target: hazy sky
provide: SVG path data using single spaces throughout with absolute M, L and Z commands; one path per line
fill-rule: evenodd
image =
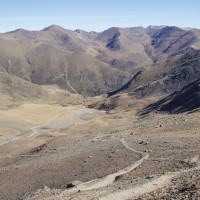
M 126 27 L 156 25 L 174 25 L 184 27 L 195 27 L 200 28 L 200 0 L 2 0 L 0 3 L 0 32 L 10 31 L 19 28 L 23 28 L 31 30 L 39 30 L 50 25 L 55 24 L 62 26 L 68 29 L 79 29 L 101 31 L 110 27 L 116 26 L 121 27 Z

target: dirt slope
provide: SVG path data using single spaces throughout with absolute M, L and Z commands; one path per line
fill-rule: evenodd
M 81 97 L 80 95 L 70 93 L 69 91 L 63 90 L 56 86 L 51 85 L 47 86 L 42 86 L 34 84 L 28 81 L 26 81 L 15 76 L 6 73 L 0 72 L 0 108 L 7 108 L 13 105 L 19 104 L 20 102 L 27 101 L 43 101 L 62 104 L 65 105 L 78 101 L 82 98 Z

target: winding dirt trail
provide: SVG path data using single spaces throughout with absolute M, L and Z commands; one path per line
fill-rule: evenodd
M 79 94 L 71 85 L 67 79 L 66 77 L 66 81 L 68 85 L 75 93 Z
M 47 200 L 53 200 L 58 199 L 62 200 L 66 199 L 80 199 L 84 200 L 88 199 L 109 200 L 125 200 L 134 199 L 146 194 L 150 193 L 154 191 L 165 187 L 169 187 L 173 178 L 184 175 L 186 173 L 198 170 L 200 170 L 200 166 L 199 155 L 196 156 L 190 159 L 190 162 L 197 163 L 195 167 L 188 169 L 184 169 L 174 172 L 169 172 L 163 175 L 157 177 L 145 183 L 133 186 L 129 185 L 126 189 L 118 190 L 113 190 L 112 185 L 119 176 L 126 174 L 130 172 L 141 165 L 144 161 L 149 159 L 149 153 L 139 151 L 134 149 L 128 145 L 124 138 L 120 140 L 120 141 L 125 148 L 133 152 L 141 155 L 141 159 L 140 159 L 128 166 L 114 173 L 108 175 L 102 178 L 96 179 L 83 183 L 81 183 L 70 189 L 65 190 L 58 193 L 52 196 L 45 197 L 39 198 L 36 195 L 36 199 Z M 97 189 L 101 190 L 92 191 Z M 83 193 L 77 194 L 82 191 Z M 112 186 L 107 188 L 106 186 Z
M 182 174 L 182 173 L 186 173 L 200 169 L 200 168 L 199 164 L 197 167 L 191 168 L 192 169 L 181 170 L 177 172 L 171 172 L 165 175 L 159 177 L 153 180 L 142 185 L 139 185 L 133 188 L 128 189 L 112 193 L 109 194 L 103 197 L 99 198 L 99 200 L 126 200 L 141 196 L 142 195 L 152 192 L 156 190 L 164 187 L 169 185 L 171 180 L 175 177 Z
M 103 197 L 99 198 L 99 200 L 124 200 L 136 197 L 144 194 L 147 193 L 153 192 L 154 190 L 162 188 L 170 183 L 171 179 L 175 176 L 172 174 L 168 174 L 170 175 L 165 175 L 158 178 L 152 181 L 142 185 L 139 185 L 133 188 L 125 190 L 123 190 L 119 192 L 115 192 L 107 195 Z
M 192 159 L 197 165 L 197 166 L 189 169 L 185 169 L 175 172 L 170 172 L 141 185 L 137 185 L 134 187 L 110 193 L 107 194 L 98 198 L 100 200 L 126 200 L 138 197 L 145 194 L 152 192 L 156 190 L 164 187 L 170 185 L 171 180 L 175 177 L 192 171 L 199 170 L 200 168 L 200 164 L 198 155 Z M 142 155 L 143 157 L 129 166 L 120 170 L 116 173 L 110 174 L 102 178 L 96 179 L 83 183 L 82 183 L 71 189 L 67 190 L 66 190 L 57 196 L 55 197 L 54 195 L 53 199 L 66 199 L 64 198 L 69 197 L 70 194 L 74 194 L 81 191 L 89 191 L 95 189 L 99 189 L 107 186 L 112 184 L 116 179 L 117 177 L 122 175 L 128 173 L 139 166 L 146 160 L 149 158 L 149 154 L 144 152 L 138 151 L 129 146 L 124 139 L 119 140 L 123 145 L 126 148 L 134 152 Z
M 143 155 L 143 157 L 139 160 L 135 162 L 127 167 L 124 168 L 115 173 L 111 174 L 108 175 L 102 178 L 96 179 L 83 183 L 82 183 L 71 189 L 64 192 L 65 193 L 71 192 L 73 193 L 79 191 L 86 191 L 100 188 L 105 187 L 112 184 L 116 179 L 117 177 L 122 175 L 128 173 L 139 166 L 146 160 L 149 158 L 149 154 L 147 153 L 141 152 L 134 149 L 129 146 L 128 145 L 124 139 L 121 139 L 120 141 L 123 145 L 126 148 L 136 153 Z

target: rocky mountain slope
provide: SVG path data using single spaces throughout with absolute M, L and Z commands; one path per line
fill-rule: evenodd
M 140 113 L 141 114 L 147 114 L 153 111 L 161 111 L 170 113 L 175 114 L 194 110 L 200 108 L 200 80 L 198 80 L 194 82 L 185 87 L 181 90 L 170 95 L 162 99 L 157 102 L 150 105 L 144 108 Z
M 63 105 L 67 105 L 68 103 L 72 103 L 79 100 L 82 96 L 75 94 L 73 94 L 65 90 L 62 90 L 58 87 L 52 85 L 46 86 L 42 86 L 34 84 L 30 82 L 17 77 L 6 73 L 0 72 L 0 109 L 5 109 L 11 106 L 16 105 L 20 102 L 27 101 L 43 101 L 47 102 L 58 103 Z
M 176 56 L 168 59 L 158 64 L 148 67 L 144 69 L 131 80 L 130 81 L 127 87 L 123 87 L 118 91 L 121 93 L 125 92 L 130 93 L 128 94 L 137 98 L 142 98 L 150 96 L 160 96 L 173 93 L 173 92 L 181 90 L 183 87 L 196 80 L 200 78 L 200 51 L 198 50 L 191 49 L 187 51 L 187 52 L 180 56 Z M 113 92 L 109 94 L 115 94 L 118 92 Z

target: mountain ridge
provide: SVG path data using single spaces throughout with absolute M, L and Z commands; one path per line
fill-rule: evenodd
M 149 26 L 145 28 L 141 27 L 135 27 L 125 28 L 113 27 L 101 32 L 89 32 L 79 29 L 72 31 L 56 25 L 52 25 L 39 31 L 30 31 L 23 29 L 18 29 L 14 31 L 0 34 L 0 70 L 14 75 L 37 84 L 50 84 L 55 83 L 65 89 L 70 89 L 66 81 L 70 81 L 70 83 L 75 90 L 84 95 L 94 96 L 113 91 L 122 87 L 139 71 L 146 71 L 149 67 L 153 69 L 165 62 L 168 69 L 168 60 L 176 58 L 177 59 L 193 49 L 200 49 L 200 29 L 194 29 L 184 30 L 174 26 Z M 87 80 L 87 85 L 82 84 L 82 79 Z M 106 68 L 106 73 L 101 69 Z M 97 78 L 90 78 L 93 76 Z M 88 69 L 90 72 L 86 72 Z

